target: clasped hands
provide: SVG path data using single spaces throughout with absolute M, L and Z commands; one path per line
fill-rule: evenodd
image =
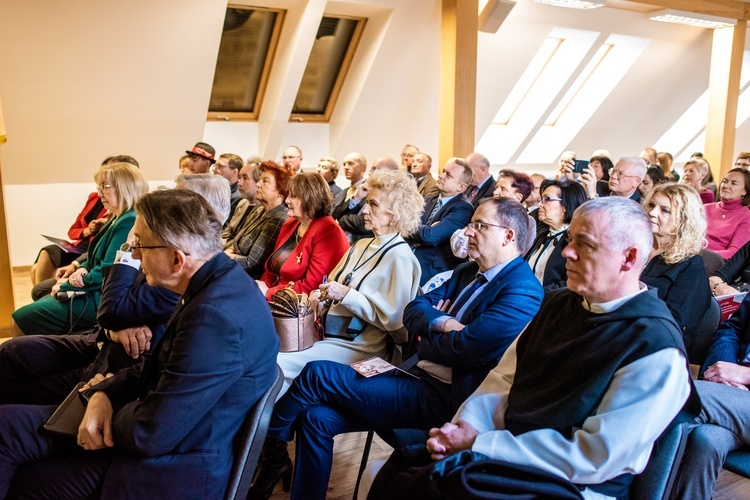
M 712 365 L 704 372 L 703 377 L 705 380 L 731 386 L 743 390 L 748 390 L 748 385 L 750 385 L 750 367 L 728 362 L 718 361 Z
M 121 344 L 128 355 L 136 360 L 142 353 L 150 348 L 150 341 L 152 337 L 152 332 L 148 326 L 142 326 L 129 328 L 117 331 L 110 331 L 110 340 Z
M 313 290 L 309 295 L 309 298 L 312 304 L 313 310 L 318 314 L 322 311 L 325 301 L 342 301 L 351 288 L 335 281 L 329 281 L 331 282 L 322 283 L 317 290 Z
M 465 450 L 471 449 L 479 433 L 472 425 L 463 420 L 459 420 L 457 424 L 449 423 L 445 423 L 442 427 L 430 429 L 429 433 L 430 437 L 425 444 L 433 460 L 441 460 L 452 454 Z
M 54 298 L 60 290 L 60 285 L 66 281 L 71 285 L 78 288 L 83 288 L 85 285 L 83 279 L 88 273 L 88 270 L 82 267 L 70 272 L 70 267 L 75 267 L 72 265 L 61 268 L 59 268 L 55 276 L 57 283 L 52 288 L 51 293 Z

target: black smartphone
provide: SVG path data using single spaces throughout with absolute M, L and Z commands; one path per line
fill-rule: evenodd
M 584 169 L 588 167 L 590 162 L 587 160 L 574 160 L 575 164 L 573 171 L 575 173 L 579 173 L 579 174 L 584 172 Z

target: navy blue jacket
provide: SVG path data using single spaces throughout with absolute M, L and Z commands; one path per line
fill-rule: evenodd
M 421 336 L 418 353 L 419 358 L 452 367 L 452 402 L 454 411 L 475 390 L 491 369 L 495 367 L 506 350 L 537 312 L 543 299 L 543 290 L 527 263 L 520 256 L 508 264 L 482 291 L 476 299 L 470 303 L 464 315 L 465 329 L 441 333 L 430 332 L 429 325 L 431 321 L 446 314 L 432 307 L 442 300 L 449 299 L 453 302 L 475 277 L 479 269 L 475 262 L 466 263 L 456 268 L 451 278 L 438 288 L 413 300 L 406 308 L 404 314 L 404 324 L 410 332 Z
M 426 223 L 437 202 L 439 197 L 427 198 L 419 229 L 404 239 L 414 248 L 414 253 L 418 260 L 422 271 L 420 286 L 425 284 L 431 278 L 437 274 L 454 268 L 463 261 L 453 255 L 450 245 L 450 238 L 455 231 L 464 227 L 470 222 L 473 215 L 474 209 L 464 196 L 459 194 L 444 204 L 436 214 L 431 224 Z
M 232 462 L 233 439 L 250 408 L 275 380 L 279 342 L 267 302 L 255 283 L 241 267 L 222 252 L 205 263 L 193 276 L 141 377 L 129 377 L 113 382 L 108 379 L 96 385 L 88 392 L 105 391 L 115 407 L 113 422 L 115 453 L 101 492 L 102 498 L 188 498 L 221 498 L 225 490 Z

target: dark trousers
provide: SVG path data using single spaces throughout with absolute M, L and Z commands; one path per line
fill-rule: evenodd
M 441 425 L 452 418 L 450 386 L 434 379 L 418 368 L 411 369 L 419 378 L 396 372 L 365 378 L 349 366 L 327 361 L 309 362 L 283 397 L 276 403 L 269 430 L 270 437 L 290 442 L 296 429 L 296 458 L 292 499 L 325 499 L 332 463 L 333 437 L 338 434 L 356 431 L 403 428 L 426 429 Z
M 74 438 L 50 435 L 39 430 L 56 408 L 55 405 L 46 406 L 24 405 L 2 405 L 0 409 L 0 498 L 31 498 L 35 499 L 90 498 L 96 496 L 112 455 L 112 449 L 90 452 L 78 447 Z
M 95 359 L 99 352 L 96 341 L 96 334 L 81 334 L 61 336 L 28 336 L 11 339 L 0 345 L 0 404 L 59 404 L 76 384 L 84 378 L 90 365 Z

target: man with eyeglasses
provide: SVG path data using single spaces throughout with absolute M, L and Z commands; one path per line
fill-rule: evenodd
M 525 208 L 513 199 L 490 199 L 478 208 L 467 231 L 472 261 L 458 267 L 451 278 L 440 287 L 413 300 L 404 310 L 404 325 L 410 333 L 421 337 L 418 352 L 399 367 L 410 375 L 395 371 L 368 378 L 362 376 L 350 366 L 328 361 L 309 362 L 287 392 L 276 404 L 269 430 L 270 439 L 289 441 L 296 429 L 297 454 L 293 488 L 311 499 L 325 499 L 331 467 L 333 437 L 341 433 L 368 430 L 396 434 L 400 444 L 407 447 L 418 443 L 416 450 L 423 450 L 428 428 L 446 421 L 496 363 L 539 308 L 543 295 L 541 285 L 522 256 L 517 241 L 525 241 L 528 217 Z M 401 464 L 401 449 L 397 448 L 392 461 Z
M 295 175 L 301 172 L 302 153 L 300 148 L 296 146 L 289 146 L 284 150 L 282 158 L 283 165 L 290 169 Z
M 411 144 L 406 144 L 402 150 L 400 157 L 401 161 L 400 169 L 411 173 L 411 166 L 413 162 L 415 155 L 420 152 L 418 148 Z
M 589 199 L 610 196 L 629 198 L 639 203 L 641 202 L 642 198 L 638 187 L 646 174 L 647 168 L 645 161 L 640 157 L 632 155 L 622 157 L 617 161 L 608 181 L 601 180 L 597 181 L 594 175 L 588 172 L 582 174 L 581 179 L 582 185 L 586 188 Z
M 740 152 L 737 157 L 734 164 L 734 168 L 742 168 L 746 170 L 750 169 L 750 152 Z

